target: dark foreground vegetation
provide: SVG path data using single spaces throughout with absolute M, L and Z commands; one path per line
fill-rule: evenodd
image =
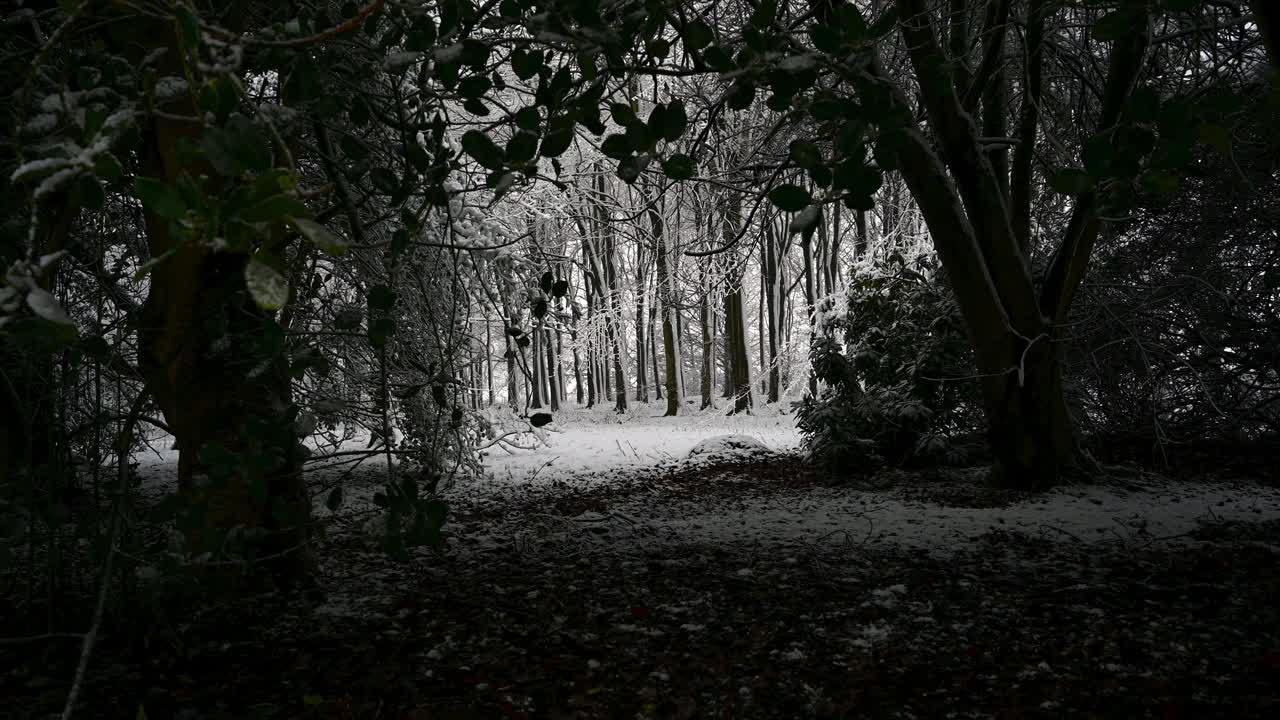
M 416 552 L 410 565 L 391 561 L 354 519 L 334 526 L 320 546 L 325 593 L 296 597 L 256 593 L 234 601 L 204 602 L 197 612 L 135 603 L 123 628 L 105 633 L 83 697 L 93 716 L 208 718 L 657 718 L 735 717 L 1265 718 L 1280 710 L 1280 618 L 1273 599 L 1280 590 L 1280 523 L 1215 523 L 1180 538 L 1067 539 L 996 528 L 945 558 L 849 536 L 808 543 L 761 536 L 750 543 L 687 544 L 661 541 L 626 519 L 640 507 L 661 518 L 691 506 L 728 514 L 745 498 L 786 506 L 834 480 L 787 457 L 766 463 L 641 471 L 603 490 L 583 491 L 574 483 L 513 494 L 501 502 L 455 504 L 456 531 L 442 551 Z M 7 670 L 0 681 L 16 718 L 39 717 L 59 707 L 79 654 L 74 641 L 52 639 L 0 648 Z M 987 489 L 959 470 L 945 478 L 900 473 L 884 497 L 928 499 L 942 512 L 1001 507 L 1022 495 Z M 1255 482 L 1230 484 L 1242 498 L 1260 490 Z M 1177 481 L 1146 474 L 1147 491 Z M 1115 480 L 1136 493 L 1137 473 Z

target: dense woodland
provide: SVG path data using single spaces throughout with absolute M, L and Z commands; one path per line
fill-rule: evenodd
M 88 680 L 97 636 L 170 637 L 174 616 L 271 590 L 286 598 L 324 592 L 325 517 L 342 512 L 357 476 L 376 483 L 381 551 L 394 562 L 416 562 L 444 545 L 454 503 L 493 455 L 535 448 L 567 413 L 785 415 L 800 426 L 803 454 L 788 461 L 838 483 L 877 474 L 977 467 L 990 488 L 1021 493 L 1092 481 L 1120 462 L 1161 471 L 1228 467 L 1263 476 L 1280 443 L 1280 38 L 1280 6 L 1268 0 L 375 0 L 371 2 L 220 0 L 20 0 L 0 12 L 0 267 L 0 638 L 0 650 L 75 655 L 65 718 Z M 158 443 L 178 449 L 176 471 L 153 498 L 137 462 Z

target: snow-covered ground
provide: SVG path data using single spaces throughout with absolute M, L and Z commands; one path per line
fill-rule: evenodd
M 814 488 L 754 494 L 749 467 L 735 483 L 743 489 L 742 498 L 727 503 L 665 497 L 660 493 L 620 493 L 616 501 L 609 498 L 609 485 L 633 482 L 637 470 L 661 464 L 665 469 L 683 460 L 698 443 L 725 435 L 746 435 L 777 451 L 795 450 L 800 440 L 791 416 L 771 410 L 759 415 L 725 417 L 721 411 L 672 418 L 654 417 L 658 408 L 653 405 L 623 416 L 600 411 L 560 413 L 544 448 L 491 457 L 492 479 L 462 491 L 495 499 L 569 480 L 571 490 L 588 490 L 606 500 L 607 512 L 588 511 L 560 532 L 580 532 L 587 538 L 645 545 L 792 546 L 854 546 L 925 550 L 944 555 L 992 532 L 1013 532 L 1065 543 L 1120 543 L 1125 545 L 1185 541 L 1186 535 L 1202 527 L 1227 522 L 1280 521 L 1280 490 L 1244 483 L 1179 482 L 1152 476 L 1124 487 L 1107 482 L 1086 486 L 1068 486 L 1002 507 L 958 507 L 893 490 L 875 491 L 846 488 Z
M 774 407 L 750 415 L 726 416 L 723 409 L 696 412 L 686 407 L 686 414 L 674 417 L 662 417 L 665 406 L 659 403 L 642 404 L 634 403 L 626 414 L 618 414 L 607 408 L 563 410 L 555 414 L 555 420 L 545 428 L 545 445 L 534 450 L 510 452 L 494 449 L 486 459 L 486 464 L 495 479 L 502 483 L 525 483 L 569 478 L 590 473 L 607 476 L 620 470 L 640 468 L 665 462 L 683 460 L 698 443 L 717 436 L 736 434 L 754 438 L 774 451 L 785 452 L 797 449 L 800 438 L 794 424 L 794 415 L 783 414 Z
M 707 461 L 704 455 L 689 459 L 691 449 L 721 444 L 725 435 L 746 436 L 779 453 L 797 452 L 800 439 L 792 416 L 772 407 L 752 415 L 725 416 L 723 410 L 692 412 L 676 417 L 661 417 L 662 404 L 635 404 L 622 416 L 607 408 L 563 410 L 534 439 L 523 435 L 519 443 L 534 449 L 491 448 L 485 460 L 489 477 L 461 482 L 448 493 L 455 504 L 514 502 L 531 494 L 588 493 L 600 499 L 608 509 L 565 518 L 553 528 L 516 518 L 509 527 L 482 527 L 453 522 L 450 535 L 481 541 L 513 535 L 553 533 L 573 543 L 576 534 L 594 543 L 623 541 L 637 548 L 690 544 L 732 547 L 847 547 L 922 549 L 938 555 L 963 548 L 991 532 L 1014 532 L 1070 544 L 1107 542 L 1130 545 L 1184 541 L 1188 532 L 1226 522 L 1280 521 L 1280 490 L 1247 483 L 1181 482 L 1149 475 L 1125 488 L 1113 483 L 1065 487 L 1002 507 L 962 507 L 897 490 L 862 490 L 849 487 L 754 491 L 749 465 L 732 482 L 743 491 L 691 497 L 634 490 L 649 470 Z M 175 477 L 177 456 L 168 439 L 159 439 L 154 450 L 137 457 L 151 485 Z M 349 488 L 343 510 L 372 510 L 373 485 Z M 316 511 L 326 514 L 319 496 Z
M 723 544 L 792 543 L 928 549 L 938 554 L 961 548 L 983 535 L 998 531 L 1013 532 L 1065 543 L 1117 542 L 1132 545 L 1179 540 L 1192 531 L 1215 523 L 1272 521 L 1280 519 L 1280 493 L 1277 489 L 1221 485 L 1203 486 L 1180 483 L 1156 485 L 1141 491 L 1124 491 L 1103 487 L 1059 489 L 1030 500 L 999 508 L 958 508 L 925 501 L 899 500 L 889 494 L 826 489 L 807 490 L 786 498 L 754 498 L 734 507 L 718 507 L 675 518 L 654 518 L 648 521 L 656 532 L 687 542 Z

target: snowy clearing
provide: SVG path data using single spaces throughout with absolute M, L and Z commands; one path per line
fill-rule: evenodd
M 795 450 L 801 441 L 792 417 L 772 407 L 757 414 L 726 416 L 723 408 L 673 417 L 661 417 L 665 406 L 659 403 L 636 404 L 625 414 L 618 414 L 607 408 L 563 410 L 554 414 L 557 420 L 545 428 L 546 445 L 531 451 L 493 452 L 486 458 L 486 464 L 494 478 L 507 484 L 557 480 L 593 473 L 607 474 L 684 459 L 694 447 L 706 439 L 723 435 L 740 435 L 749 437 L 778 452 Z
M 1117 543 L 1128 546 L 1185 540 L 1194 530 L 1227 522 L 1280 521 L 1280 489 L 1229 482 L 1177 481 L 1151 475 L 1085 486 L 1066 486 L 1041 495 L 1007 497 L 989 507 L 961 507 L 948 499 L 946 487 L 976 491 L 981 485 L 981 470 L 957 471 L 953 479 L 922 488 L 914 483 L 879 491 L 844 485 L 756 493 L 750 468 L 716 482 L 727 484 L 724 501 L 707 505 L 704 495 L 695 500 L 661 495 L 648 488 L 650 474 L 677 471 L 699 460 L 685 457 L 701 444 L 705 451 L 724 444 L 727 437 L 745 436 L 789 457 L 799 466 L 798 437 L 789 415 L 725 416 L 721 413 L 672 418 L 654 417 L 641 411 L 624 416 L 596 412 L 560 417 L 546 447 L 493 458 L 493 479 L 456 488 L 453 495 L 460 503 L 513 501 L 530 493 L 567 494 L 590 492 L 604 505 L 556 531 L 597 538 L 606 532 L 633 548 L 686 544 L 749 547 L 764 545 L 867 545 L 950 553 L 992 532 L 1013 532 L 1068 544 Z M 451 535 L 528 532 L 528 522 L 521 520 L 511 528 L 452 526 Z

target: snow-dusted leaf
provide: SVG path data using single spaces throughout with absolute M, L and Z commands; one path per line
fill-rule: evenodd
M 786 57 L 781 60 L 778 65 L 780 69 L 789 72 L 800 72 L 810 70 L 815 67 L 817 63 L 815 55 L 807 52 L 806 54 L 796 55 Z
M 347 242 L 330 231 L 322 224 L 305 218 L 287 217 L 288 222 L 305 238 L 323 252 L 332 256 L 340 256 L 345 254 L 349 248 Z
M 423 57 L 424 53 L 419 51 L 402 51 L 388 54 L 383 60 L 383 64 L 386 69 L 391 72 L 397 72 L 406 69 L 418 61 Z
M 26 162 L 13 171 L 10 176 L 10 181 L 16 183 L 50 174 L 68 166 L 68 161 L 64 158 L 43 158 Z
M 248 262 L 245 269 L 245 278 L 247 289 L 257 305 L 264 310 L 273 311 L 281 309 L 287 303 L 289 295 L 289 288 L 287 280 L 276 270 L 255 257 Z
M 48 321 L 69 325 L 75 324 L 51 293 L 41 288 L 35 288 L 30 291 L 26 299 L 28 305 L 37 316 Z

